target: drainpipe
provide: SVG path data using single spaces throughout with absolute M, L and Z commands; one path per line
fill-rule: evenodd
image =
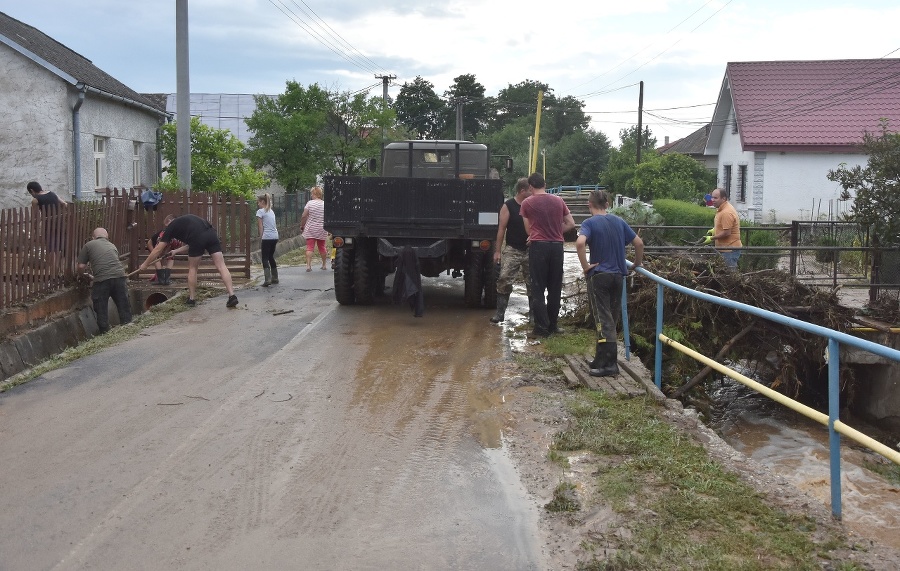
M 86 86 L 80 82 L 75 85 L 78 91 L 77 100 L 73 108 L 73 143 L 74 191 L 73 196 L 76 201 L 81 199 L 81 173 L 80 132 L 80 117 L 79 110 L 85 100 Z

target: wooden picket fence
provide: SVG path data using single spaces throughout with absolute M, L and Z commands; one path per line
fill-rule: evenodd
M 227 266 L 235 277 L 250 278 L 251 224 L 253 213 L 245 200 L 215 194 L 183 191 L 167 193 L 155 209 L 146 210 L 140 200 L 141 189 L 115 189 L 110 189 L 96 201 L 78 201 L 52 211 L 29 207 L 0 210 L 0 311 L 73 286 L 76 273 L 76 260 L 81 247 L 88 241 L 94 228 L 103 227 L 108 231 L 110 241 L 117 246 L 123 263 L 129 272 L 137 268 L 149 252 L 146 247 L 147 240 L 162 229 L 164 219 L 168 214 L 179 215 L 189 213 L 208 219 L 219 234 Z M 218 275 L 211 261 L 206 256 L 201 263 L 200 272 L 201 279 Z M 175 265 L 174 275 L 187 273 L 186 256 Z

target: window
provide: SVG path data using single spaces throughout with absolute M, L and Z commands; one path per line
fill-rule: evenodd
M 731 192 L 732 174 L 732 165 L 723 165 L 723 176 L 722 187 L 728 192 L 730 197 Z
M 446 164 L 450 164 L 451 155 L 451 151 L 423 151 L 423 162 L 433 164 L 439 163 Z
M 132 186 L 136 187 L 141 185 L 141 161 L 140 156 L 141 144 L 135 141 L 133 144 L 132 171 Z
M 104 138 L 96 137 L 94 139 L 94 157 L 95 177 L 94 186 L 95 190 L 105 189 L 107 185 L 106 168 L 106 141 Z
M 739 202 L 746 202 L 747 176 L 747 165 L 739 165 L 738 169 L 738 173 L 736 199 Z

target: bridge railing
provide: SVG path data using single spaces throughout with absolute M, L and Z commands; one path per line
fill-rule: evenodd
M 857 337 L 749 305 L 693 290 L 665 279 L 639 266 L 635 271 L 641 275 L 657 283 L 656 331 L 654 381 L 657 387 L 662 387 L 663 345 L 673 348 L 721 373 L 815 421 L 828 427 L 832 515 L 840 520 L 841 514 L 840 434 L 900 465 L 900 453 L 842 422 L 840 418 L 840 368 L 839 357 L 841 344 L 858 348 L 900 363 L 900 351 Z M 828 339 L 826 358 L 828 367 L 828 411 L 827 415 L 765 386 L 683 345 L 663 334 L 665 288 L 670 288 L 682 294 L 749 314 Z M 625 339 L 628 339 L 626 296 L 623 296 L 623 322 L 625 326 Z M 629 350 L 626 346 L 626 357 Z

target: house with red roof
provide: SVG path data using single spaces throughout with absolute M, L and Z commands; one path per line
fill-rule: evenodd
M 868 158 L 860 148 L 865 132 L 880 133 L 881 119 L 887 119 L 893 131 L 900 129 L 900 59 L 737 62 L 728 63 L 713 117 L 704 154 L 718 156 L 718 184 L 729 191 L 731 202 L 744 219 L 767 223 L 828 218 L 849 210 L 850 204 L 840 200 L 841 187 L 827 179 L 827 172 L 841 166 L 866 165 Z

